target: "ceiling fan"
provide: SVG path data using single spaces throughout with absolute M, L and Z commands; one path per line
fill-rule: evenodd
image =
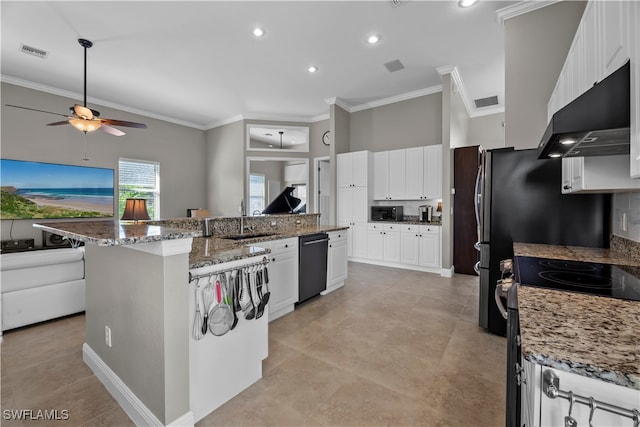
M 88 40 L 80 38 L 78 42 L 84 49 L 84 99 L 83 105 L 76 104 L 69 109 L 71 113 L 66 115 L 27 107 L 6 104 L 7 106 L 17 108 L 51 114 L 66 117 L 67 120 L 60 121 L 47 124 L 47 126 L 54 126 L 70 124 L 79 130 L 85 133 L 94 131 L 100 129 L 112 135 L 117 136 L 125 135 L 125 133 L 113 126 L 140 128 L 147 128 L 145 124 L 114 119 L 100 118 L 100 113 L 87 107 L 87 49 L 93 46 L 92 42 Z

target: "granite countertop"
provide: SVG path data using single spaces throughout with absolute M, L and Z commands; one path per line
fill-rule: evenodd
M 514 256 L 525 256 L 587 262 L 593 262 L 605 264 L 611 264 L 640 267 L 640 260 L 634 259 L 624 254 L 605 248 L 580 247 L 542 244 L 518 243 L 513 243 Z
M 525 358 L 538 364 L 640 390 L 640 302 L 525 286 L 519 286 L 518 291 L 518 303 L 520 319 L 522 353 Z
M 345 230 L 349 227 L 337 226 L 314 226 L 312 227 L 301 227 L 282 229 L 278 229 L 272 235 L 245 239 L 238 241 L 224 238 L 224 236 L 214 236 L 207 238 L 202 237 L 193 239 L 192 250 L 189 257 L 189 265 L 190 269 L 203 267 L 266 254 L 271 250 L 260 247 L 260 243 L 288 238 L 292 238 L 316 233 Z
M 72 239 L 90 244 L 101 246 L 132 245 L 131 244 L 147 243 L 165 240 L 179 239 L 203 236 L 201 231 L 182 229 L 141 223 L 135 224 L 121 224 L 116 221 L 83 221 L 81 222 L 55 222 L 39 224 L 34 224 L 34 227 L 44 230 Z

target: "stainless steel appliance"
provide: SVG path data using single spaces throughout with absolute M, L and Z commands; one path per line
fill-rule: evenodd
M 402 221 L 403 217 L 403 206 L 371 206 L 371 221 Z
M 423 205 L 419 206 L 419 221 L 422 222 L 431 222 L 433 217 L 433 206 L 427 205 Z
M 301 236 L 299 239 L 299 304 L 319 294 L 326 289 L 327 267 L 328 241 L 328 236 L 325 232 L 316 234 Z
M 498 281 L 495 293 L 495 302 L 500 312 L 507 322 L 507 364 L 506 427 L 521 427 L 521 400 L 521 377 L 522 373 L 518 303 L 517 298 L 519 283 L 534 286 L 564 291 L 585 293 L 595 295 L 636 301 L 640 301 L 640 273 L 632 267 L 617 265 L 519 256 L 515 258 L 514 270 L 515 276 L 512 276 L 512 260 L 503 260 L 500 264 L 504 278 Z M 501 297 L 506 297 L 507 303 L 505 308 Z
M 561 162 L 556 159 L 537 160 L 537 150 L 517 150 L 506 148 L 481 152 L 481 159 L 477 177 L 476 210 L 478 225 L 478 242 L 474 245 L 480 252 L 480 261 L 476 268 L 480 276 L 479 325 L 495 334 L 506 335 L 507 324 L 493 300 L 497 281 L 500 277 L 499 263 L 501 259 L 513 258 L 513 242 L 539 243 L 591 247 L 609 247 L 610 206 L 611 196 L 607 194 L 563 195 L 561 191 Z

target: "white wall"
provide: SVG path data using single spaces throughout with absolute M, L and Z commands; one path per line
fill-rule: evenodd
M 160 212 L 162 218 L 185 217 L 187 208 L 205 205 L 205 143 L 203 131 L 97 105 L 89 105 L 100 112 L 102 117 L 146 123 L 148 129 L 123 128 L 125 136 L 117 137 L 98 131 L 88 134 L 88 155 L 91 161 L 83 161 L 83 134 L 69 125 L 50 127 L 44 125 L 61 118 L 52 115 L 13 108 L 4 104 L 12 104 L 65 114 L 71 106 L 79 101 L 10 84 L 2 83 L 2 101 L 1 152 L 2 158 L 109 168 L 116 170 L 115 180 L 116 184 L 119 157 L 160 162 L 160 176 L 161 196 Z M 41 232 L 32 228 L 32 220 L 15 220 L 13 224 L 12 238 L 35 238 L 37 245 L 41 243 Z M 11 221 L 3 220 L 2 225 L 2 241 L 10 238 Z
M 465 145 L 460 146 L 469 146 L 480 145 L 486 149 L 505 148 L 505 136 L 504 127 L 505 113 L 499 113 L 490 115 L 476 117 L 472 117 L 469 121 L 468 138 Z

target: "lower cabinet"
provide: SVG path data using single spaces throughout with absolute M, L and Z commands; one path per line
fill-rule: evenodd
M 367 229 L 367 259 L 378 260 L 389 262 L 400 262 L 400 225 L 373 223 L 369 223 Z
M 325 294 L 341 287 L 344 285 L 344 281 L 347 277 L 347 230 L 341 230 L 327 233 L 329 238 L 328 256 L 327 263 L 327 283 L 326 290 L 321 294 Z
M 347 253 L 348 257 L 361 258 L 367 258 L 367 223 L 343 222 L 345 223 L 339 223 L 340 226 L 349 227 L 346 231 L 347 235 Z
M 433 268 L 440 268 L 441 257 L 440 226 L 433 226 L 410 224 L 394 224 L 382 222 L 378 223 L 369 223 L 367 227 L 367 260 L 379 261 L 400 267 L 405 266 Z
M 269 256 L 269 289 L 271 293 L 269 304 L 269 322 L 294 310 L 294 305 L 298 300 L 298 238 L 291 238 L 260 243 L 261 246 L 271 249 Z

